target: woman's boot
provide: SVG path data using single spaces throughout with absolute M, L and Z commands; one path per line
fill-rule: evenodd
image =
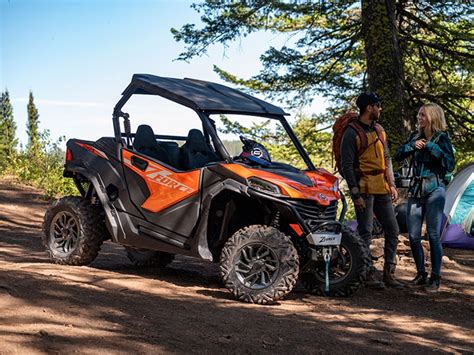
M 417 272 L 416 277 L 408 283 L 408 286 L 411 287 L 418 287 L 427 285 L 428 279 L 427 273 L 425 272 Z
M 439 289 L 440 285 L 440 281 L 441 277 L 436 275 L 431 275 L 426 286 L 425 285 L 425 290 L 429 292 L 437 292 Z

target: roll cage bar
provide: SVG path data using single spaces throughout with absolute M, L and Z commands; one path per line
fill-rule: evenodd
M 259 113 L 251 112 L 243 112 L 220 110 L 200 110 L 196 109 L 177 97 L 170 97 L 154 92 L 147 92 L 145 88 L 141 88 L 132 82 L 125 90 L 114 108 L 112 117 L 113 121 L 115 139 L 120 145 L 123 136 L 121 132 L 120 123 L 120 118 L 124 118 L 125 137 L 131 137 L 129 115 L 121 111 L 123 107 L 134 94 L 148 94 L 160 96 L 193 109 L 198 115 L 201 120 L 203 127 L 210 136 L 216 149 L 226 162 L 232 162 L 232 158 L 227 151 L 217 134 L 215 127 L 211 122 L 210 114 L 236 114 L 258 116 L 272 119 L 279 120 L 303 159 L 309 170 L 315 170 L 315 167 L 307 153 L 297 138 L 288 122 L 285 118 L 283 114 Z M 172 136 L 162 136 L 166 138 Z M 141 90 L 137 93 L 137 89 Z

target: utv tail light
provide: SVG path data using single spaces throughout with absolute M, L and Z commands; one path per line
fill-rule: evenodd
M 72 161 L 73 157 L 71 150 L 68 147 L 66 150 L 66 162 Z

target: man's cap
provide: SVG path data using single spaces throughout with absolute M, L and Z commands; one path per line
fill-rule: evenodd
M 367 92 L 369 93 L 363 93 L 357 98 L 356 103 L 357 107 L 362 110 L 363 109 L 364 109 L 369 105 L 376 104 L 381 102 L 381 100 L 376 94 L 372 92 Z

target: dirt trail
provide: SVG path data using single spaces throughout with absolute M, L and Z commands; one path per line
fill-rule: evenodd
M 305 293 L 299 285 L 285 300 L 274 306 L 257 306 L 238 302 L 220 285 L 216 266 L 188 258 L 179 257 L 166 269 L 153 268 L 136 269 L 129 262 L 122 247 L 105 242 L 98 258 L 88 267 L 59 266 L 49 263 L 40 240 L 42 218 L 49 203 L 43 200 L 39 191 L 4 180 L 0 182 L 0 354 L 79 353 L 264 353 L 429 352 L 474 353 L 474 251 L 447 250 L 442 286 L 438 294 L 431 295 L 420 290 L 382 291 L 361 290 L 354 297 L 346 299 L 316 297 Z M 397 274 L 406 281 L 412 277 L 415 268 L 408 257 L 401 256 Z

